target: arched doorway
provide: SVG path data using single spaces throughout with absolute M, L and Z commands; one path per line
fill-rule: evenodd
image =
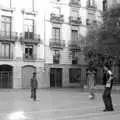
M 32 77 L 34 71 L 36 71 L 36 68 L 33 66 L 24 66 L 22 69 L 22 88 L 30 88 L 30 81 Z
M 13 67 L 9 65 L 0 65 L 0 88 L 12 88 L 13 86 Z

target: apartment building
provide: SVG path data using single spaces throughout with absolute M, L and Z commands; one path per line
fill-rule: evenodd
M 103 6 L 103 0 L 46 0 L 42 1 L 38 0 L 5 0 L 0 2 L 0 62 L 0 88 L 30 88 L 30 79 L 34 71 L 37 72 L 37 76 L 38 80 L 39 88 L 60 87 L 79 86 L 86 81 L 86 63 L 85 63 L 81 48 L 83 43 L 85 43 L 82 38 L 86 35 L 87 31 L 90 27 L 91 24 L 97 25 L 102 20 L 101 13 Z
M 35 6 L 35 1 L 33 0 L 1 0 L 0 3 L 0 88 L 29 88 L 30 86 L 30 80 L 34 71 L 37 72 L 37 76 L 39 84 L 39 87 L 44 85 L 44 81 L 42 81 L 44 76 L 43 70 L 44 66 L 44 50 L 42 46 L 40 35 L 41 34 L 39 29 L 41 25 L 40 24 L 37 20 L 41 18 L 37 9 Z
M 97 25 L 102 21 L 101 12 L 103 8 L 103 1 L 101 0 L 50 0 L 50 1 L 47 5 L 47 9 L 45 12 L 45 20 L 44 18 L 45 25 L 45 29 L 44 33 L 45 41 L 45 78 L 48 82 L 48 87 L 70 87 L 70 86 L 74 87 L 79 86 L 85 83 L 86 81 L 86 65 L 83 54 L 81 49 L 82 47 L 82 43 L 85 43 L 82 38 L 86 35 L 87 31 L 90 27 L 91 24 Z M 101 82 L 100 83 L 98 79 L 98 84 L 102 83 Z

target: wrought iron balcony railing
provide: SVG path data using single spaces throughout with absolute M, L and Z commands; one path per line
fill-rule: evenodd
M 61 40 L 51 39 L 49 43 L 50 48 L 55 49 L 63 49 L 65 46 L 65 40 Z
M 69 6 L 74 7 L 80 7 L 81 5 L 79 0 L 70 0 Z
M 77 52 L 81 52 L 81 48 L 78 41 L 70 41 L 68 44 L 69 50 Z
M 28 55 L 24 53 L 23 56 L 23 60 L 28 61 L 32 61 L 37 60 L 35 53 L 34 55 Z
M 31 34 L 25 35 L 27 34 L 20 33 L 20 37 L 19 38 L 21 42 L 28 43 L 40 43 L 40 35 L 35 34 Z
M 57 23 L 62 24 L 64 21 L 64 16 L 62 14 L 58 15 L 53 13 L 51 13 L 50 17 L 50 21 L 53 23 Z
M 97 26 L 98 24 L 96 20 L 94 20 L 86 19 L 86 25 L 88 26 L 92 25 L 93 26 Z
M 81 19 L 81 17 L 76 17 L 70 16 L 69 19 L 69 24 L 72 25 L 80 26 L 82 22 Z
M 13 32 L 9 31 L 9 32 L 4 31 L 0 31 L 0 40 L 3 41 L 16 41 L 17 39 L 17 32 Z
M 94 2 L 92 5 L 88 2 L 90 1 L 88 0 L 87 6 L 87 10 L 88 9 L 96 10 L 97 8 L 96 4 Z

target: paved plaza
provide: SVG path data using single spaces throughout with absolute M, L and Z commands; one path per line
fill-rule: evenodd
M 114 107 L 115 107 L 115 111 L 113 112 L 103 112 L 101 111 L 105 108 L 104 107 L 101 96 L 102 95 L 101 91 L 96 93 L 96 98 L 93 100 L 89 100 L 88 97 L 88 92 L 83 92 L 78 89 L 39 89 L 37 92 L 37 101 L 33 101 L 30 97 L 30 91 L 29 89 L 25 90 L 2 90 L 1 88 L 0 93 L 0 120 L 119 120 L 120 118 L 120 94 L 118 93 L 114 93 L 112 94 Z

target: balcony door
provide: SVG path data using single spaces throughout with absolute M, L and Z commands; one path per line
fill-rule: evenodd
M 0 46 L 0 52 L 1 50 L 0 58 L 5 59 L 12 59 L 13 57 L 13 45 L 8 43 L 1 43 Z
M 74 41 L 78 41 L 78 32 L 79 31 L 75 30 L 70 31 L 72 32 L 71 36 L 71 40 Z
M 34 56 L 33 55 L 33 45 L 25 45 L 25 49 L 24 53 L 25 51 L 24 55 L 24 59 L 29 60 L 33 60 Z
M 1 21 L 1 32 L 3 33 L 1 33 L 3 37 L 8 38 L 10 38 L 11 34 L 11 24 L 12 18 L 9 16 L 2 16 Z
M 60 41 L 60 28 L 54 27 L 52 29 L 52 36 L 53 40 L 58 41 Z
M 25 19 L 24 22 L 24 31 L 25 39 L 28 39 L 33 40 L 34 38 L 34 20 L 30 19 Z

